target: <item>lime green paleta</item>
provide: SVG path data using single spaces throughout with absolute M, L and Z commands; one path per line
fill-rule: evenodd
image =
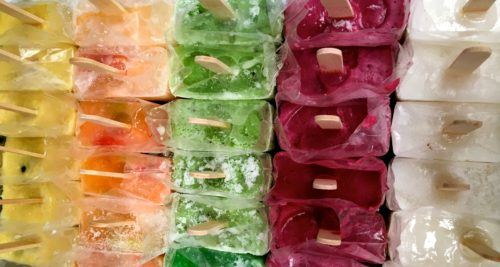
M 190 248 L 185 248 L 172 251 L 167 255 L 169 255 L 166 259 L 165 266 L 170 267 L 194 267 L 207 266 L 230 267 L 264 267 L 265 265 L 264 258 L 247 254 L 239 254 L 216 251 L 200 247 L 196 248 L 192 247 Z
M 173 224 L 170 238 L 173 248 L 196 247 L 203 247 L 219 251 L 238 253 L 246 253 L 259 256 L 264 255 L 269 251 L 269 236 L 268 219 L 263 204 L 258 202 L 243 200 L 214 197 L 173 194 L 172 214 Z

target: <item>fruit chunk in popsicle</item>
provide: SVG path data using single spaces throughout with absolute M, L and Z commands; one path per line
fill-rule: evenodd
M 173 94 L 180 97 L 202 99 L 244 100 L 249 99 L 267 99 L 271 97 L 274 91 L 277 66 L 275 47 L 268 42 L 261 45 L 249 46 L 219 46 L 215 47 L 199 46 L 176 46 L 174 55 L 171 62 L 172 74 L 170 81 L 171 89 Z
M 270 155 L 264 154 L 260 155 L 256 154 L 230 155 L 221 153 L 203 152 L 191 152 L 175 151 L 173 159 L 173 163 L 172 186 L 175 191 L 184 193 L 202 195 L 209 195 L 233 198 L 240 198 L 262 200 L 268 191 L 271 183 L 271 174 L 272 168 Z
M 255 255 L 265 255 L 268 251 L 269 232 L 267 221 L 267 216 L 262 204 L 258 202 L 250 202 L 246 200 L 229 199 L 216 197 L 173 194 L 172 219 L 173 226 L 170 238 L 175 248 L 190 247 L 195 247 L 200 246 L 220 251 L 239 253 L 247 253 Z
M 165 262 L 165 266 L 183 266 L 187 267 L 206 266 L 234 266 L 257 267 L 264 267 L 265 265 L 263 257 L 246 254 L 239 254 L 212 250 L 201 247 L 186 247 L 188 248 L 177 249 L 169 252 Z

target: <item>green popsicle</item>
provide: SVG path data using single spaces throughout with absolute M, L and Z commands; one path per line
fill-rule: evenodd
M 197 267 L 206 266 L 229 267 L 265 267 L 264 258 L 247 254 L 238 254 L 211 250 L 200 247 L 196 248 L 190 247 L 171 251 L 166 259 L 165 266 L 174 267 Z

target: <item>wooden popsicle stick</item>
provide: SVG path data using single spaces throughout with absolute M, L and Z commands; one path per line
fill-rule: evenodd
M 122 14 L 127 13 L 127 12 L 126 8 L 117 1 L 115 0 L 89 0 L 89 2 L 90 2 L 101 11 L 106 13 L 113 14 Z
M 468 184 L 454 183 L 450 183 L 446 182 L 444 183 L 438 187 L 438 190 L 445 191 L 457 192 L 460 191 L 466 191 L 470 190 L 471 186 Z
M 189 235 L 194 236 L 204 236 L 214 234 L 227 227 L 227 223 L 226 222 L 214 221 L 210 221 L 190 227 L 187 231 Z
M 321 2 L 324 7 L 327 11 L 330 17 L 337 19 L 342 19 L 353 18 L 354 16 L 354 12 L 351 4 L 349 0 L 321 0 Z
M 36 248 L 40 247 L 42 244 L 40 240 L 34 239 L 28 239 L 24 240 L 14 241 L 12 242 L 0 244 L 0 253 L 5 253 Z
M 190 172 L 190 176 L 197 179 L 223 179 L 227 176 L 222 172 Z
M 465 135 L 470 133 L 482 127 L 483 123 L 481 121 L 471 120 L 454 120 L 453 122 L 447 125 L 443 128 L 443 132 L 444 134 L 453 135 Z
M 122 221 L 116 220 L 97 220 L 99 221 L 94 221 L 90 223 L 91 228 L 92 227 L 99 228 L 109 228 L 122 227 L 133 226 L 137 223 L 135 221 L 131 220 Z
M 313 187 L 314 189 L 332 191 L 337 190 L 338 187 L 337 182 L 336 180 L 326 179 L 315 179 L 313 182 Z
M 196 56 L 195 59 L 195 63 L 205 68 L 206 69 L 218 74 L 232 74 L 232 69 L 227 65 L 218 59 L 214 57 L 206 56 Z
M 332 231 L 324 229 L 320 229 L 317 236 L 316 241 L 321 244 L 332 246 L 340 246 L 341 244 L 341 238 L 339 234 L 335 233 Z
M 221 128 L 227 129 L 231 127 L 231 124 L 223 121 L 217 120 L 206 119 L 200 118 L 189 118 L 188 121 L 190 124 L 206 126 L 212 127 Z
M 0 60 L 2 61 L 6 61 L 12 63 L 17 63 L 21 64 L 26 62 L 20 57 L 19 56 L 2 49 L 0 49 Z
M 114 178 L 125 179 L 131 179 L 132 177 L 132 175 L 128 173 L 119 173 L 102 171 L 90 170 L 85 170 L 83 169 L 79 171 L 80 175 L 94 176 L 98 176 Z
M 0 151 L 5 152 L 7 152 L 21 155 L 38 158 L 43 159 L 47 156 L 44 154 L 37 153 L 33 152 L 10 147 L 0 146 Z
M 37 110 L 35 110 L 7 103 L 0 103 L 0 109 L 18 113 L 25 115 L 33 116 L 37 116 L 38 113 Z
M 91 70 L 99 73 L 118 74 L 125 74 L 125 72 L 121 70 L 111 66 L 102 63 L 92 59 L 81 57 L 74 57 L 69 60 L 71 64 L 82 68 Z
M 473 72 L 483 64 L 492 54 L 492 49 L 488 47 L 482 46 L 475 47 L 470 47 L 463 50 L 450 66 L 448 70 L 453 73 L 462 74 L 469 74 Z
M 199 0 L 200 4 L 217 18 L 223 20 L 229 20 L 233 19 L 237 16 L 236 15 L 233 9 L 229 3 L 225 0 Z
M 479 12 L 486 12 L 492 7 L 495 2 L 495 0 L 468 0 L 466 4 L 463 6 L 462 10 L 464 13 Z
M 500 262 L 500 252 L 495 250 L 483 240 L 480 240 L 482 239 L 474 236 L 474 235 L 470 236 L 469 232 L 465 234 L 464 234 L 460 240 L 460 244 L 466 247 L 480 256 L 485 259 L 496 262 Z
M 318 115 L 314 118 L 317 125 L 323 129 L 334 129 L 336 130 L 344 128 L 341 120 L 340 117 L 333 115 Z
M 24 23 L 29 24 L 37 25 L 44 24 L 45 20 L 22 9 L 12 4 L 5 2 L 7 1 L 0 0 L 0 11 L 5 13 L 11 16 L 16 18 Z
M 131 129 L 132 127 L 131 125 L 110 119 L 95 115 L 81 114 L 80 117 L 81 120 L 94 123 L 100 125 L 108 127 L 116 128 Z
M 0 199 L 0 205 L 22 205 L 37 204 L 41 204 L 43 203 L 43 199 L 41 198 L 33 198 L 31 199 Z
M 326 72 L 335 73 L 344 73 L 343 56 L 342 51 L 338 49 L 334 48 L 322 48 L 317 51 L 317 60 L 321 70 Z

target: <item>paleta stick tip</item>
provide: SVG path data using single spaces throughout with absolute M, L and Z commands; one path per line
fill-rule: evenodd
M 215 234 L 223 229 L 227 227 L 227 223 L 218 221 L 210 221 L 191 227 L 187 230 L 188 234 L 192 236 L 204 236 L 208 235 Z
M 88 0 L 96 7 L 103 12 L 111 14 L 122 14 L 127 13 L 127 9 L 116 0 Z
M 330 130 L 338 130 L 343 128 L 343 124 L 340 118 L 340 117 L 333 115 L 316 115 L 314 119 L 316 124 L 321 128 L 323 129 Z
M 197 179 L 223 179 L 227 176 L 222 172 L 191 172 L 189 175 L 194 178 Z
M 338 189 L 337 181 L 336 180 L 326 179 L 315 179 L 313 182 L 313 188 L 318 190 L 333 191 Z
M 229 20 L 233 19 L 237 16 L 236 15 L 233 9 L 230 5 L 227 0 L 199 0 L 200 4 L 217 18 L 223 20 Z
M 75 57 L 70 59 L 70 63 L 73 65 L 86 69 L 94 71 L 99 73 L 116 74 L 124 75 L 126 73 L 125 72 L 121 70 L 116 68 L 99 62 L 92 59 L 81 57 Z
M 322 71 L 332 73 L 344 73 L 343 56 L 342 51 L 338 49 L 334 48 L 323 48 L 318 50 L 316 55 L 319 66 Z
M 214 57 L 206 56 L 196 56 L 195 59 L 195 63 L 210 71 L 215 72 L 213 73 L 221 74 L 225 75 L 232 74 L 232 69 L 227 65 L 218 59 Z
M 339 234 L 334 232 L 330 230 L 322 229 L 320 229 L 317 236 L 316 241 L 321 244 L 332 246 L 340 246 L 341 244 L 341 238 Z
M 18 19 L 24 23 L 29 24 L 37 25 L 44 24 L 45 20 L 20 8 L 16 6 L 13 4 L 7 3 L 6 1 L 0 0 L 0 11 L 1 11 L 9 15 Z
M 346 19 L 353 18 L 354 16 L 354 12 L 351 4 L 349 0 L 321 0 L 321 2 L 324 7 L 327 11 L 330 17 L 334 18 L 335 19 Z
M 447 125 L 443 128 L 443 134 L 459 136 L 469 134 L 481 128 L 483 125 L 482 121 L 470 120 L 454 120 L 454 121 Z
M 468 0 L 464 6 L 463 5 L 462 11 L 465 13 L 477 13 L 486 12 L 494 5 L 496 0 Z
M 83 121 L 91 122 L 102 126 L 114 128 L 119 128 L 126 129 L 130 130 L 132 127 L 131 125 L 110 119 L 95 115 L 81 114 L 79 118 Z
M 476 47 L 470 47 L 463 50 L 454 61 L 450 66 L 448 70 L 452 73 L 459 74 L 464 74 L 462 75 L 470 74 L 480 67 L 485 61 L 489 59 L 492 54 L 492 49 L 488 47 L 482 46 Z
M 0 146 L 0 151 L 5 152 L 12 153 L 20 155 L 26 156 L 43 159 L 47 156 L 44 154 L 37 153 L 20 149 L 10 147 Z
M 191 124 L 204 126 L 220 128 L 227 129 L 231 127 L 231 125 L 230 123 L 218 120 L 209 119 L 199 118 L 189 118 L 188 121 Z
M 6 253 L 18 251 L 31 249 L 40 247 L 42 244 L 40 240 L 36 238 L 31 238 L 33 239 L 28 239 L 16 241 L 0 244 L 0 253 Z

